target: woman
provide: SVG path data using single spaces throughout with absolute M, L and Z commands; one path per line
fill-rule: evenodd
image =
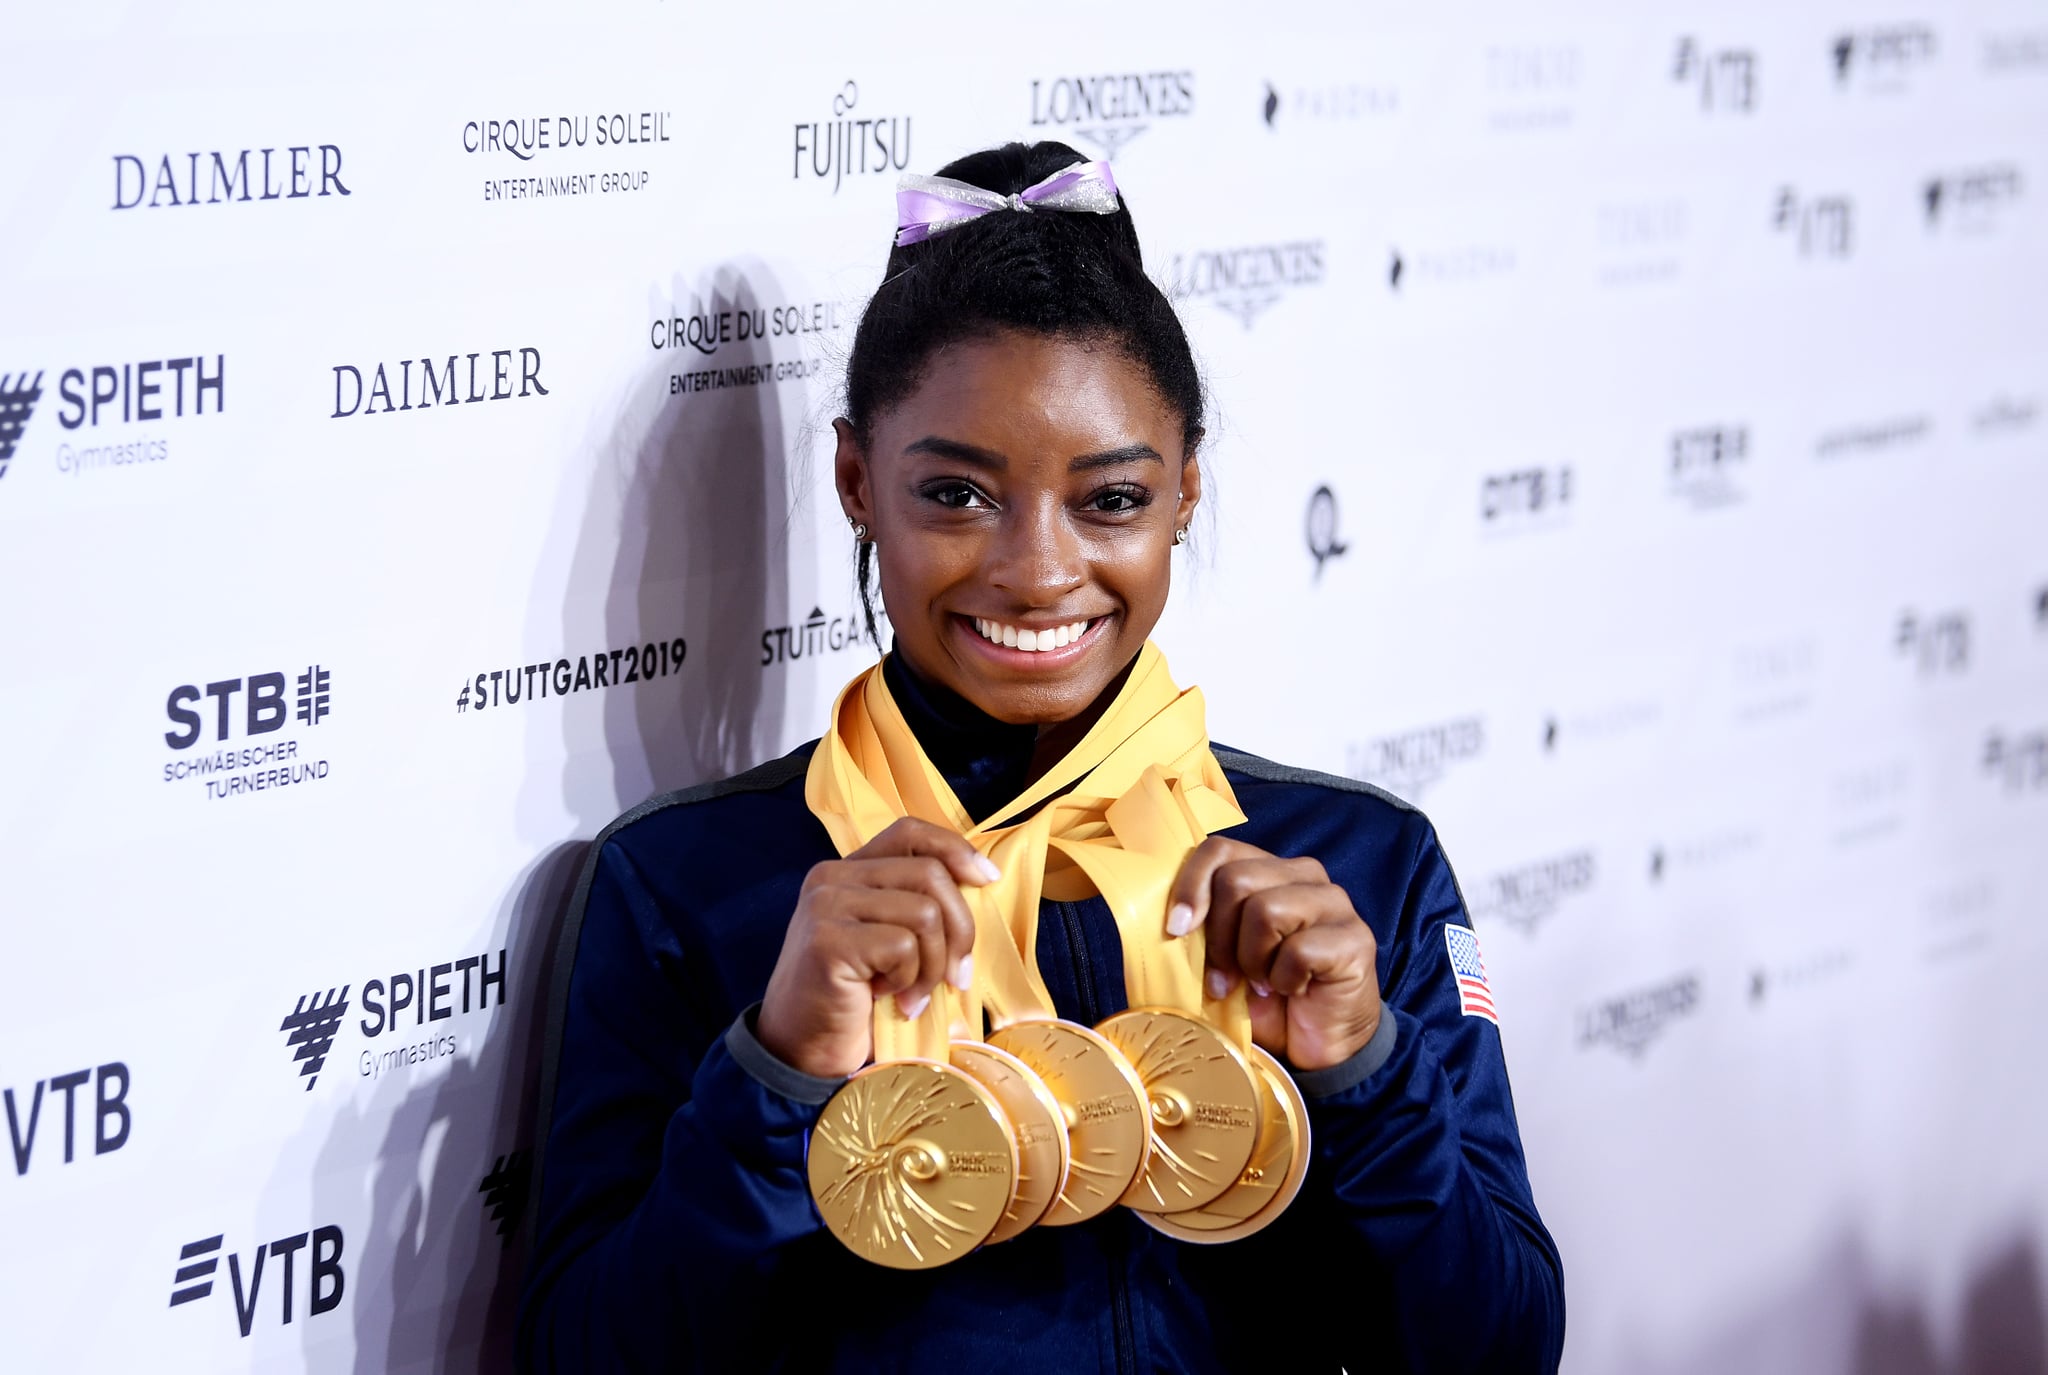
M 870 1059 L 878 999 L 918 1018 L 936 993 L 975 982 L 975 929 L 962 895 L 1001 876 L 959 829 L 910 816 L 838 849 L 817 801 L 815 756 L 833 737 L 738 777 L 645 803 L 600 836 L 564 938 L 536 1241 L 519 1324 L 523 1358 L 533 1370 L 1537 1371 L 1556 1367 L 1564 1324 L 1559 1259 L 1531 1199 L 1491 1005 L 1460 990 L 1450 953 L 1470 938 L 1462 898 L 1428 821 L 1378 790 L 1221 749 L 1212 755 L 1247 820 L 1199 843 L 1172 879 L 1168 938 L 1205 934 L 1211 996 L 1247 984 L 1253 1030 L 1306 1096 L 1313 1143 L 1306 1182 L 1286 1214 L 1255 1236 L 1213 1247 L 1174 1241 L 1119 1207 L 1079 1226 L 1040 1226 L 939 1268 L 908 1273 L 863 1262 L 825 1231 L 806 1183 L 806 1142 L 826 1100 Z M 875 571 L 894 634 L 877 686 L 969 819 L 988 819 L 1069 756 L 1128 689 L 1166 600 L 1172 559 L 1201 497 L 1202 386 L 1175 312 L 1143 271 L 1134 226 L 1101 165 L 1047 142 L 984 151 L 943 170 L 992 197 L 928 182 L 900 197 L 906 222 L 854 342 L 835 468 L 866 597 Z M 1084 896 L 1037 909 L 1036 967 L 1059 1016 L 1092 1026 L 1126 1006 L 1124 949 L 1104 899 Z

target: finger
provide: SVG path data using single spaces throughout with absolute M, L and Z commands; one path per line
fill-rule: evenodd
M 941 904 L 928 892 L 878 888 L 860 890 L 855 906 L 858 921 L 895 927 L 908 931 L 916 940 L 918 965 L 909 983 L 892 988 L 905 1015 L 913 1017 L 922 1011 L 933 989 L 952 971 L 947 949 L 946 923 Z
M 933 856 L 913 855 L 868 859 L 844 864 L 842 880 L 850 886 L 921 893 L 932 897 L 940 906 L 944 928 L 946 980 L 964 991 L 971 983 L 975 921 L 957 880 L 946 866 Z
M 1277 1056 L 1287 1059 L 1289 1022 L 1286 999 L 1276 995 L 1259 996 L 1254 992 L 1247 999 L 1252 1035 L 1255 1042 Z
M 1170 938 L 1186 935 L 1206 920 L 1211 906 L 1211 883 L 1216 870 L 1231 860 L 1256 857 L 1264 853 L 1248 845 L 1223 837 L 1211 836 L 1196 846 L 1183 863 L 1169 892 L 1166 932 Z
M 1335 891 L 1329 884 L 1294 883 L 1263 887 L 1246 895 L 1239 907 L 1235 953 L 1238 971 L 1253 984 L 1254 991 L 1263 996 L 1273 988 L 1271 968 L 1274 954 L 1286 939 L 1339 914 L 1330 897 Z M 1257 877 L 1272 878 L 1270 870 Z
M 1299 883 L 1308 872 L 1303 861 L 1282 859 L 1254 851 L 1255 858 L 1231 859 L 1216 869 L 1212 878 L 1209 912 L 1205 923 L 1208 933 L 1206 959 L 1211 971 L 1206 981 L 1210 996 L 1223 997 L 1243 973 L 1241 928 L 1245 903 L 1260 891 Z
M 1306 992 L 1312 983 L 1338 985 L 1365 978 L 1375 967 L 1375 946 L 1369 929 L 1361 922 L 1346 924 L 1327 922 L 1302 928 L 1283 940 L 1273 954 L 1266 982 L 1275 998 L 1294 998 Z
M 922 855 L 931 857 L 944 864 L 958 883 L 979 886 L 1000 880 L 1000 869 L 962 836 L 919 818 L 905 817 L 896 820 L 848 859 L 866 859 L 893 856 Z
M 826 943 L 833 970 L 838 976 L 867 984 L 877 999 L 909 988 L 914 983 L 921 964 L 919 945 L 914 934 L 901 926 L 849 921 L 835 924 L 829 932 L 821 933 L 821 940 Z

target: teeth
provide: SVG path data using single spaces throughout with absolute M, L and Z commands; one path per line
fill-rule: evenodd
M 974 624 L 979 634 L 994 643 L 1031 652 L 1042 652 L 1064 647 L 1079 639 L 1091 623 L 1085 620 L 1040 630 L 1026 629 L 984 618 L 975 618 Z

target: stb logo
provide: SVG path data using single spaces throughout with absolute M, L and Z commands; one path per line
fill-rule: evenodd
M 0 476 L 4 476 L 8 463 L 42 393 L 41 384 L 43 375 L 39 370 L 32 379 L 26 372 L 14 375 L 0 375 Z
M 286 673 L 271 672 L 252 675 L 246 680 L 245 735 L 252 736 L 281 730 L 287 722 Z M 195 708 L 202 694 L 198 684 L 187 684 L 173 689 L 166 702 L 167 715 L 178 728 L 165 733 L 166 743 L 174 750 L 188 749 L 204 736 L 205 718 Z M 296 676 L 293 702 L 296 720 L 307 727 L 322 723 L 330 713 L 331 671 L 313 664 Z M 233 735 L 231 700 L 245 689 L 244 679 L 214 681 L 205 685 L 205 696 L 215 699 L 214 739 L 227 740 Z
M 324 999 L 318 994 L 299 997 L 296 1007 L 279 1025 L 279 1030 L 288 1033 L 287 1046 L 295 1049 L 294 1060 L 301 1065 L 300 1076 L 305 1079 L 305 1090 L 311 1091 L 332 1047 L 342 1020 L 349 1008 L 349 986 L 342 986 L 338 995 L 330 988 Z

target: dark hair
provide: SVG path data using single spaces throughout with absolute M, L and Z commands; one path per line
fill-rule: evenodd
M 865 447 L 877 415 L 916 391 L 935 352 L 947 345 L 1007 330 L 1082 338 L 1111 346 L 1145 370 L 1161 398 L 1181 416 L 1185 453 L 1192 455 L 1203 432 L 1204 389 L 1184 330 L 1169 300 L 1147 274 L 1127 201 L 1113 214 L 1041 211 L 989 213 L 917 244 L 892 247 L 881 286 L 863 311 L 847 365 L 846 418 Z M 939 174 L 1004 195 L 1013 195 L 1085 159 L 1065 143 L 1013 143 L 965 156 L 940 169 Z M 856 571 L 869 634 L 878 644 L 870 585 L 874 546 L 861 543 Z

